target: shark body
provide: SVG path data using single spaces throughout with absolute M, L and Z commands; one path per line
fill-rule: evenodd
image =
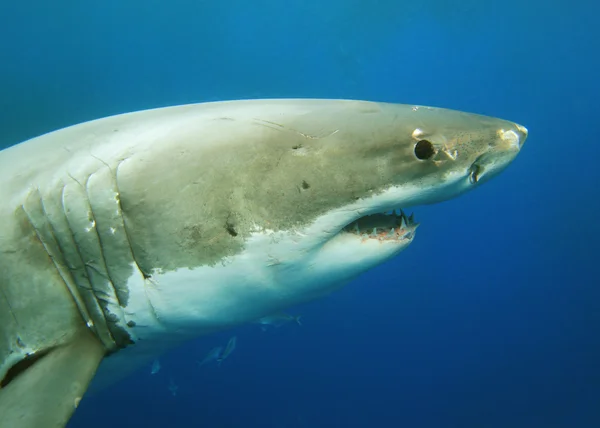
M 440 202 L 462 194 L 501 172 L 518 154 L 528 134 L 523 126 L 504 120 L 439 108 L 347 100 L 281 100 L 236 101 L 196 104 L 129 113 L 88 122 L 43 135 L 0 152 L 0 414 L 8 427 L 64 427 L 98 370 L 97 379 L 149 361 L 163 351 L 193 337 L 258 319 L 293 305 L 323 297 L 369 269 L 397 255 L 413 241 L 417 222 L 395 209 Z

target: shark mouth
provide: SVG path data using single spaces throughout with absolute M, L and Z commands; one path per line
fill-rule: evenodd
M 371 239 L 375 239 L 381 241 L 400 241 L 409 240 L 413 238 L 415 231 L 419 224 L 414 221 L 414 214 L 407 215 L 400 209 L 392 211 L 364 216 L 354 221 L 343 228 L 342 232 L 351 233 L 360 237 L 364 240 Z

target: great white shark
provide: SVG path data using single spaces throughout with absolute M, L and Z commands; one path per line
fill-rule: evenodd
M 265 317 L 288 307 L 325 296 L 366 271 L 397 255 L 414 240 L 417 223 L 400 209 L 447 200 L 475 188 L 501 172 L 514 160 L 527 137 L 527 129 L 514 122 L 441 108 L 347 100 L 278 99 L 202 103 L 128 113 L 79 124 L 26 141 L 0 152 L 0 426 L 15 428 L 64 427 L 92 381 L 147 361 L 184 340 Z

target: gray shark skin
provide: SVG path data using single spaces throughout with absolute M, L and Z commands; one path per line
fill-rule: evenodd
M 106 379 L 148 361 L 178 343 L 208 333 L 255 320 L 299 303 L 325 296 L 371 268 L 397 255 L 413 241 L 417 222 L 396 209 L 448 200 L 476 187 L 502 171 L 517 156 L 528 134 L 523 126 L 504 120 L 438 108 L 347 100 L 278 99 L 206 103 L 135 112 L 84 123 L 38 137 L 0 152 L 0 425 L 13 428 L 64 427 L 94 378 Z

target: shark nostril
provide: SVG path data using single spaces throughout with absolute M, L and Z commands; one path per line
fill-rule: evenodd
M 482 172 L 482 168 L 476 163 L 471 166 L 470 171 L 469 177 L 470 181 L 472 184 L 476 184 L 479 180 L 480 175 Z

